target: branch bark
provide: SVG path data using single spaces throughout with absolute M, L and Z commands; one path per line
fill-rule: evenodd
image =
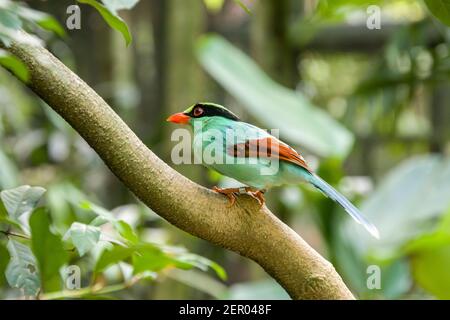
M 147 148 L 106 102 L 75 74 L 43 47 L 22 41 L 13 43 L 8 50 L 22 60 L 28 67 L 30 74 L 29 87 L 45 101 L 79 133 L 99 155 L 114 174 L 140 199 L 162 217 L 179 228 L 191 234 L 238 253 L 253 260 L 259 264 L 275 279 L 280 283 L 293 299 L 354 299 L 352 295 L 332 265 L 307 244 L 304 240 L 265 207 L 260 210 L 254 200 L 246 196 L 240 196 L 235 206 L 228 208 L 226 198 L 194 183 L 178 173 L 157 157 L 152 151 Z

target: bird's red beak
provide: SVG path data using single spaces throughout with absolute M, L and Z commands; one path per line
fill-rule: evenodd
M 191 117 L 181 112 L 172 115 L 168 118 L 167 119 L 168 123 L 169 122 L 180 124 L 186 124 L 189 122 L 190 118 Z

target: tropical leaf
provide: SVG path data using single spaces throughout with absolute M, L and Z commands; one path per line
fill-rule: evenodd
M 29 73 L 27 68 L 25 64 L 19 59 L 13 55 L 2 49 L 0 49 L 0 65 L 9 70 L 15 75 L 22 81 L 24 82 L 28 82 L 29 78 Z
M 16 241 L 9 239 L 7 246 L 10 257 L 10 261 L 5 272 L 6 278 L 11 287 L 23 289 L 26 296 L 34 296 L 38 294 L 40 286 L 40 280 L 38 268 L 36 260 L 31 251 L 27 246 Z
M 17 188 L 5 190 L 0 192 L 0 197 L 9 215 L 12 219 L 17 220 L 21 215 L 34 209 L 37 204 L 42 197 L 46 190 L 41 187 L 33 187 L 26 185 Z
M 447 245 L 436 248 L 419 250 L 412 255 L 411 262 L 412 273 L 414 278 L 420 286 L 440 299 L 450 299 L 450 293 L 449 289 L 450 285 L 450 275 L 449 271 L 450 267 L 450 245 Z
M 99 228 L 97 227 L 77 222 L 74 222 L 64 236 L 64 240 L 70 240 L 77 250 L 80 256 L 84 256 L 88 252 L 97 244 L 100 239 L 101 232 Z
M 182 268 L 189 269 L 191 265 L 187 263 L 178 263 L 176 259 L 166 254 L 158 248 L 150 244 L 142 244 L 136 247 L 135 246 L 136 253 L 132 257 L 132 262 L 134 269 L 134 274 L 138 274 L 143 273 L 149 271 L 154 272 L 158 272 L 168 267 L 177 267 Z
M 200 40 L 198 48 L 198 55 L 201 63 L 211 76 L 217 80 L 227 91 L 240 101 L 249 112 L 264 125 L 271 129 L 279 129 L 281 136 L 294 143 L 300 145 L 321 156 L 334 156 L 345 157 L 349 152 L 353 142 L 353 135 L 346 129 L 322 110 L 314 106 L 300 93 L 282 86 L 271 79 L 246 55 L 219 36 L 205 36 Z
M 45 30 L 51 31 L 60 36 L 66 35 L 64 29 L 54 17 L 46 13 L 29 8 L 24 5 L 8 0 L 2 0 L 0 3 L 0 40 L 7 46 L 9 46 L 12 40 L 21 40 L 24 34 L 20 32 L 22 28 L 27 29 L 28 24 L 34 24 Z M 30 36 L 27 39 L 38 39 Z
M 35 23 L 43 29 L 53 32 L 59 36 L 63 37 L 67 34 L 64 29 L 58 21 L 52 16 L 46 13 L 36 10 L 19 5 L 15 5 L 13 9 L 19 17 L 25 20 Z
M 10 256 L 8 251 L 6 247 L 3 243 L 0 242 L 0 258 L 1 256 L 0 263 L 0 286 L 7 282 L 6 281 L 5 273 L 7 266 L 9 262 Z
M 124 10 L 129 10 L 133 8 L 139 1 L 140 0 L 102 0 L 103 4 L 112 12 L 117 13 L 117 11 Z
M 446 0 L 424 0 L 425 3 L 427 7 L 432 14 L 434 16 L 440 21 L 445 24 L 445 25 L 450 26 L 450 1 Z
M 126 23 L 122 19 L 116 12 L 112 11 L 104 5 L 94 0 L 77 0 L 78 2 L 90 5 L 98 11 L 109 26 L 118 31 L 122 34 L 125 40 L 127 46 L 132 42 L 132 36 Z M 112 6 L 112 4 L 109 5 Z
M 68 261 L 68 255 L 64 248 L 60 237 L 54 234 L 50 230 L 50 225 L 49 216 L 46 209 L 40 208 L 33 212 L 30 218 L 31 238 L 32 250 L 38 262 L 40 272 L 42 287 L 45 292 L 56 291 L 61 289 L 61 278 L 58 270 Z
M 130 258 L 135 251 L 134 248 L 131 248 L 118 245 L 115 245 L 111 248 L 106 248 L 103 250 L 96 263 L 94 270 L 95 273 L 99 273 L 103 271 L 108 267 Z
M 425 289 L 436 295 L 442 295 L 439 285 L 431 274 L 429 280 L 422 273 L 428 266 L 435 251 L 437 261 L 446 262 L 446 247 L 450 245 L 450 215 L 446 214 L 450 205 L 449 193 L 450 195 L 450 160 L 441 156 L 433 155 L 412 158 L 402 163 L 381 180 L 382 182 L 371 195 L 361 206 L 363 212 L 378 228 L 380 232 L 380 240 L 374 240 L 363 232 L 351 221 L 347 221 L 341 230 L 339 242 L 345 243 L 346 247 L 339 249 L 335 248 L 337 261 L 344 277 L 351 280 L 352 285 L 362 294 L 368 296 L 372 294 L 365 284 L 365 270 L 368 264 L 376 264 L 380 266 L 382 275 L 382 288 L 379 293 L 388 298 L 397 298 L 408 291 L 411 286 L 410 268 L 413 272 L 414 278 L 418 277 L 420 282 Z M 436 274 L 441 274 L 443 269 L 439 267 Z M 448 280 L 442 278 L 443 282 Z
M 122 238 L 128 241 L 132 244 L 137 244 L 139 240 L 138 236 L 130 225 L 124 221 L 116 219 L 112 213 L 108 210 L 104 208 L 85 200 L 80 203 L 80 207 L 86 210 L 90 210 L 98 215 L 89 225 L 96 226 L 100 226 L 106 223 L 111 223 L 116 231 L 117 231 Z
M 116 230 L 121 236 L 123 238 L 128 241 L 132 244 L 137 244 L 139 240 L 139 238 L 133 229 L 129 224 L 122 220 L 117 220 L 113 222 L 113 225 Z
M 210 268 L 214 271 L 219 278 L 224 281 L 227 279 L 227 275 L 224 269 L 219 265 L 217 263 L 210 260 L 204 257 L 191 253 L 186 253 L 178 256 L 177 255 L 175 259 L 180 262 L 187 263 L 203 271 L 207 271 Z
M 22 26 L 22 21 L 14 11 L 8 10 L 0 9 L 0 24 L 7 28 L 14 29 L 20 29 Z
M 409 242 L 426 233 L 430 232 L 436 228 L 436 223 L 447 211 L 450 206 L 450 165 L 450 160 L 440 156 L 423 156 L 410 159 L 395 168 L 383 179 L 381 184 L 363 204 L 360 209 L 370 218 L 380 231 L 380 241 L 372 241 L 357 228 L 354 224 L 346 223 L 346 233 L 358 243 L 354 245 L 358 247 L 364 252 L 368 252 L 379 258 L 393 256 L 397 256 Z

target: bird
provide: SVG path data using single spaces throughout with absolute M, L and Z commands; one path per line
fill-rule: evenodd
M 293 148 L 265 130 L 243 121 L 231 111 L 219 104 L 208 102 L 200 102 L 192 105 L 182 112 L 175 113 L 167 118 L 168 122 L 188 125 L 193 128 L 192 148 L 195 156 L 206 157 L 200 161 L 205 166 L 242 183 L 246 187 L 226 188 L 213 187 L 212 190 L 228 197 L 230 206 L 235 205 L 236 195 L 245 193 L 256 199 L 261 207 L 265 204 L 264 194 L 269 188 L 284 185 L 295 185 L 306 182 L 310 184 L 344 208 L 347 213 L 358 223 L 362 225 L 373 237 L 379 239 L 379 233 L 377 229 L 349 200 L 311 170 L 303 157 Z

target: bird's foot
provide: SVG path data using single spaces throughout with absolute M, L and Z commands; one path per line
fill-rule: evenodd
M 224 195 L 227 196 L 230 202 L 228 206 L 228 207 L 232 207 L 235 203 L 236 199 L 236 194 L 239 190 L 238 189 L 240 188 L 220 188 L 216 186 L 215 186 L 211 189 L 216 192 Z
M 258 190 L 254 192 L 249 192 L 249 195 L 258 201 L 260 210 L 263 207 L 265 203 L 264 192 L 263 190 Z
M 228 197 L 230 203 L 228 207 L 232 207 L 235 203 L 237 194 L 247 194 L 258 201 L 260 208 L 264 205 L 265 201 L 263 194 L 265 192 L 262 190 L 252 191 L 252 187 L 230 188 L 219 188 L 215 185 L 212 189 L 212 190 L 218 193 L 223 194 Z

